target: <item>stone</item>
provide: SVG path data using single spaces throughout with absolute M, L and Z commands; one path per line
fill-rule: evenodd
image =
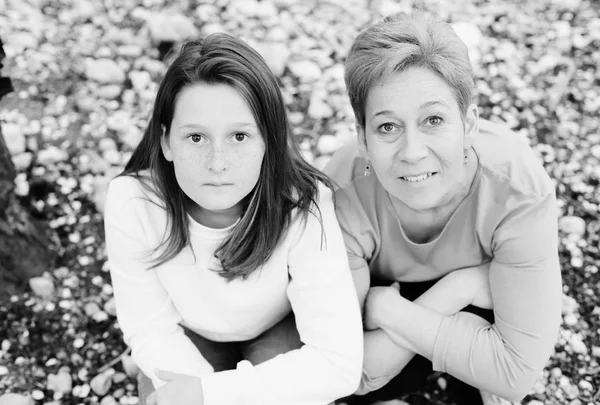
M 302 82 L 313 82 L 319 79 L 322 73 L 321 69 L 317 63 L 311 61 L 305 60 L 290 62 L 288 66 L 292 74 L 298 78 Z
M 52 280 L 46 277 L 34 277 L 29 280 L 29 285 L 34 294 L 39 297 L 44 298 L 49 298 L 53 296 L 55 292 L 54 284 Z
M 34 399 L 27 395 L 18 394 L 14 393 L 8 393 L 0 396 L 0 405 L 35 405 Z
M 563 233 L 570 234 L 580 235 L 581 236 L 585 234 L 586 229 L 586 225 L 585 221 L 581 218 L 576 216 L 564 216 L 559 219 L 559 228 Z
M 287 45 L 281 42 L 262 42 L 254 44 L 254 47 L 265 60 L 275 75 L 282 76 L 291 53 L 290 52 Z
M 56 374 L 49 374 L 47 381 L 47 389 L 53 391 L 56 393 L 68 394 L 72 389 L 72 378 L 69 372 L 60 371 Z
M 44 149 L 38 152 L 37 161 L 41 166 L 46 166 L 67 160 L 68 159 L 68 155 L 67 151 L 60 149 L 55 146 L 51 145 Z
M 181 14 L 173 14 L 169 15 L 163 12 L 159 13 L 151 13 L 146 16 L 146 20 L 152 39 L 157 42 L 180 42 L 190 38 L 194 38 L 198 36 L 199 32 L 191 19 Z
M 112 84 L 100 87 L 97 91 L 97 95 L 101 98 L 107 100 L 112 100 L 118 98 L 122 91 L 122 87 L 120 85 Z
M 25 171 L 26 169 L 30 167 L 33 157 L 33 156 L 30 152 L 27 152 L 12 156 L 12 161 L 17 171 Z
M 26 149 L 26 139 L 20 126 L 14 123 L 7 123 L 2 125 L 2 134 L 6 143 L 6 145 L 11 155 L 15 156 L 24 153 Z
M 106 58 L 94 59 L 89 58 L 85 60 L 84 67 L 84 71 L 85 75 L 88 79 L 96 81 L 103 84 L 114 84 L 123 83 L 126 78 L 125 73 L 123 70 L 114 60 Z
M 317 151 L 322 155 L 330 155 L 336 152 L 342 145 L 341 141 L 335 136 L 331 135 L 321 135 L 318 140 L 317 147 Z
M 311 97 L 309 104 L 308 111 L 308 115 L 312 118 L 318 120 L 332 117 L 334 113 L 333 109 L 316 93 Z
M 127 355 L 123 355 L 121 359 L 121 364 L 122 362 L 123 369 L 128 376 L 132 378 L 136 377 L 139 371 L 138 367 L 133 360 L 131 356 Z
M 152 80 L 150 73 L 146 71 L 141 71 L 133 70 L 128 75 L 133 87 L 138 93 L 146 89 Z
M 112 378 L 115 373 L 115 369 L 110 368 L 109 369 L 96 376 L 91 380 L 90 385 L 91 388 L 94 393 L 100 396 L 106 395 L 110 389 L 112 385 Z

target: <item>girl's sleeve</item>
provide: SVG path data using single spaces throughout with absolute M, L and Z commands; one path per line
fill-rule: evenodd
M 119 325 L 123 333 L 125 342 L 132 350 L 132 357 L 143 373 L 152 379 L 155 388 L 165 384 L 154 375 L 156 368 L 199 377 L 213 371 L 212 367 L 204 358 L 186 335 L 179 324 L 181 317 L 161 283 L 155 270 L 149 270 L 147 255 L 151 248 L 148 241 L 149 228 L 143 226 L 157 220 L 148 216 L 148 205 L 153 204 L 140 196 L 132 196 L 132 179 L 118 177 L 109 184 L 105 213 L 105 234 L 107 251 Z
M 342 234 L 335 215 L 331 191 L 324 187 L 320 187 L 320 198 L 314 214 L 310 212 L 305 223 L 299 220 L 291 227 L 290 237 L 294 238 L 288 256 L 288 268 L 290 279 L 287 293 L 293 310 L 303 347 L 278 356 L 257 366 L 242 363 L 236 370 L 215 373 L 202 378 L 206 405 L 252 404 L 259 405 L 325 405 L 356 390 L 360 381 L 363 356 L 363 335 L 360 313 Z
M 554 192 L 544 196 L 522 202 L 506 216 L 495 231 L 492 246 L 494 256 L 490 265 L 490 283 L 495 320 L 493 325 L 474 315 L 462 312 L 454 316 L 444 318 L 438 331 L 433 354 L 433 369 L 446 372 L 472 385 L 513 401 L 519 401 L 530 391 L 552 353 L 561 321 L 562 288 L 558 254 L 556 202 Z

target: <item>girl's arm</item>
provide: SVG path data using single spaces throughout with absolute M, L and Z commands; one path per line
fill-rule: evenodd
M 340 228 L 335 215 L 330 190 L 320 186 L 319 210 L 313 207 L 315 213 L 309 213 L 306 222 L 296 220 L 289 231 L 288 271 L 290 278 L 287 293 L 293 310 L 303 347 L 278 356 L 254 367 L 244 361 L 237 370 L 220 372 L 202 377 L 205 404 L 236 405 L 240 404 L 275 405 L 313 405 L 329 403 L 354 392 L 359 383 L 363 357 L 363 334 L 359 307 Z
M 212 366 L 202 357 L 197 349 L 185 334 L 179 324 L 181 317 L 171 301 L 154 270 L 149 270 L 144 258 L 148 251 L 147 233 L 143 224 L 154 223 L 158 218 L 146 215 L 150 206 L 156 209 L 154 205 L 134 193 L 140 188 L 137 180 L 127 177 L 119 177 L 111 182 L 108 189 L 104 218 L 107 251 L 119 325 L 123 333 L 125 342 L 131 347 L 133 359 L 143 372 L 152 379 L 156 388 L 166 383 L 155 376 L 155 369 L 161 369 L 199 377 L 214 370 Z
M 494 326 L 473 314 L 461 313 L 451 316 L 446 316 L 391 294 L 377 304 L 376 323 L 396 342 L 401 344 L 405 342 L 418 353 L 433 361 L 434 370 L 446 372 L 476 387 L 513 401 L 518 401 L 528 393 L 552 353 L 560 324 L 562 295 L 560 270 L 557 251 L 557 219 L 554 193 L 533 201 L 523 202 L 506 217 L 495 232 L 493 246 L 494 258 L 490 265 L 490 285 L 495 317 Z

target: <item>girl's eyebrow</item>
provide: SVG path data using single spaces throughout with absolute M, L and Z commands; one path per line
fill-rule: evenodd
M 190 123 L 188 124 L 184 124 L 177 127 L 179 129 L 206 129 L 205 125 L 199 124 Z M 244 127 L 257 128 L 256 124 L 255 124 L 251 122 L 235 122 L 230 124 L 230 127 L 241 128 L 239 127 Z
M 418 109 L 422 110 L 435 106 L 441 106 L 446 108 L 450 108 L 446 102 L 444 100 L 440 99 L 436 99 L 423 103 Z

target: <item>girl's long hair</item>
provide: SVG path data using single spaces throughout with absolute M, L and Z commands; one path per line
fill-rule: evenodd
M 163 202 L 168 220 L 164 241 L 152 251 L 152 269 L 177 256 L 190 243 L 189 226 L 186 208 L 188 199 L 176 182 L 173 164 L 164 158 L 161 147 L 161 137 L 169 135 L 177 97 L 182 88 L 198 82 L 229 85 L 236 89 L 249 105 L 265 142 L 266 147 L 258 182 L 254 189 L 245 199 L 241 219 L 214 254 L 221 262 L 220 275 L 227 279 L 244 278 L 264 264 L 270 257 L 287 230 L 295 211 L 304 221 L 309 213 L 320 216 L 317 203 L 319 181 L 331 188 L 331 182 L 325 175 L 306 162 L 302 157 L 292 135 L 278 81 L 261 56 L 241 40 L 226 34 L 219 33 L 183 44 L 179 54 L 168 69 L 160 85 L 154 104 L 152 115 L 143 137 L 121 175 L 136 177 Z

